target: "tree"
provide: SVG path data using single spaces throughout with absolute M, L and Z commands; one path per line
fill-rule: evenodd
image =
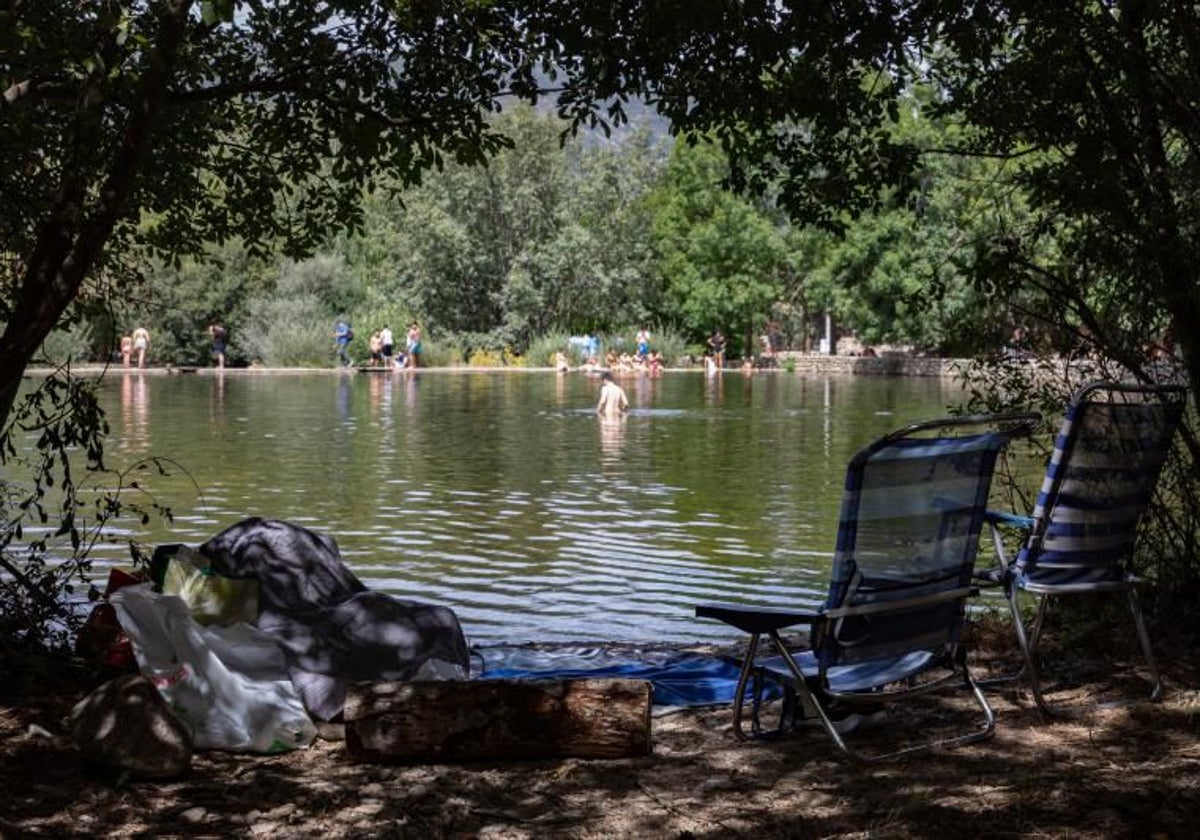
M 238 235 L 254 253 L 274 247 L 302 255 L 337 228 L 359 224 L 359 196 L 385 176 L 406 185 L 445 161 L 478 162 L 507 144 L 485 119 L 505 95 L 532 96 L 536 33 L 519 19 L 520 3 L 388 4 L 363 0 L 305 3 L 166 0 L 8 3 L 0 13 L 0 228 L 5 246 L 2 266 L 4 334 L 0 335 L 0 425 L 7 419 L 22 373 L 43 340 L 87 283 L 104 265 L 144 249 L 171 259 Z
M 653 293 L 648 287 L 646 213 L 641 201 L 658 171 L 658 153 L 640 131 L 611 148 L 563 136 L 564 121 L 521 105 L 494 119 L 494 125 L 514 146 L 497 154 L 486 167 L 448 165 L 402 196 L 405 204 L 379 210 L 371 236 L 388 244 L 383 260 L 394 269 L 394 297 L 418 312 L 431 330 L 488 345 L 490 349 L 512 346 L 522 350 L 532 337 L 554 331 L 566 332 L 605 328 L 618 318 L 631 322 L 647 315 Z M 368 246 L 352 245 L 357 253 Z
M 116 325 L 126 333 L 138 322 L 153 330 L 153 346 L 156 361 L 170 360 L 178 364 L 206 365 L 211 362 L 211 339 L 207 327 L 220 322 L 232 337 L 229 353 L 230 362 L 240 363 L 248 358 L 246 341 L 251 334 L 247 327 L 247 302 L 270 286 L 272 281 L 263 260 L 255 258 L 235 239 L 223 244 L 206 247 L 200 255 L 171 262 L 154 261 L 146 270 L 144 281 L 131 296 L 126 290 L 120 293 L 125 299 Z
M 764 319 L 781 292 L 784 254 L 783 240 L 768 215 L 743 198 L 720 187 L 728 169 L 718 148 L 704 142 L 676 143 L 664 181 L 649 200 L 654 210 L 654 238 L 660 276 L 672 312 L 680 315 L 684 327 L 699 339 L 716 329 L 729 330 L 747 340 L 742 349 L 750 349 L 756 323 Z

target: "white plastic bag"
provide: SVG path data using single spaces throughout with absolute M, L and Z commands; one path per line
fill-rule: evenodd
M 270 753 L 307 746 L 315 738 L 315 728 L 287 674 L 283 652 L 272 638 L 244 622 L 225 627 L 200 625 L 192 618 L 187 604 L 179 596 L 155 594 L 149 585 L 126 587 L 111 595 L 122 628 L 131 640 L 141 672 L 155 683 L 175 714 L 191 729 L 195 748 Z

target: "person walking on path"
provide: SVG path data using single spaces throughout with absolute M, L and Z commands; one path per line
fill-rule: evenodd
M 335 324 L 333 334 L 337 355 L 337 359 L 340 366 L 349 366 L 351 362 L 348 352 L 348 346 L 353 337 L 353 333 L 349 323 L 343 318 L 339 318 Z
M 605 371 L 601 376 L 602 384 L 598 403 L 596 409 L 597 414 L 607 418 L 621 417 L 628 410 L 629 406 L 627 397 L 623 389 L 617 384 L 609 371 Z
M 216 365 L 219 370 L 225 368 L 228 334 L 227 329 L 222 325 L 218 323 L 210 324 L 209 331 L 212 344 L 212 353 L 216 361 Z
M 137 354 L 137 365 L 140 369 L 145 367 L 146 354 L 150 345 L 150 333 L 145 327 L 139 326 L 132 332 L 132 341 L 133 349 Z

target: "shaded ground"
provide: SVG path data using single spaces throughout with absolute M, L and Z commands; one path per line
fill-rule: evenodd
M 455 766 L 384 767 L 350 764 L 341 743 L 320 741 L 310 750 L 272 757 L 198 753 L 189 776 L 179 781 L 122 783 L 88 774 L 73 747 L 59 736 L 67 709 L 89 687 L 79 674 L 59 667 L 25 667 L 0 676 L 0 836 L 110 835 L 497 837 L 765 837 L 985 835 L 1092 836 L 1193 836 L 1200 819 L 1200 694 L 1194 671 L 1177 657 L 1169 666 L 1166 702 L 1095 713 L 1076 721 L 1042 723 L 1033 707 L 1004 691 L 988 692 L 999 717 L 996 738 L 981 744 L 878 766 L 857 766 L 841 758 L 823 732 L 805 732 L 776 743 L 740 743 L 731 736 L 727 709 L 688 711 L 654 719 L 654 756 L 633 760 L 516 762 Z M 848 736 L 857 747 L 888 747 L 916 724 L 939 727 L 967 721 L 963 703 L 934 701 L 897 714 L 887 729 Z M 1082 675 L 1070 693 L 1077 699 L 1113 688 Z M 981 672 L 1012 663 L 983 661 Z

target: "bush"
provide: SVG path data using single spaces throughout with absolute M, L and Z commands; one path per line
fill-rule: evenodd
M 571 365 L 578 365 L 583 361 L 570 345 L 569 340 L 570 336 L 562 332 L 556 332 L 533 339 L 523 356 L 530 367 L 550 367 L 554 365 L 555 354 L 560 351 L 567 353 Z
M 57 366 L 65 363 L 69 360 L 80 361 L 92 361 L 95 329 L 91 321 L 81 321 L 69 324 L 66 328 L 56 329 L 47 336 L 40 350 L 40 354 L 48 363 Z M 112 361 L 109 359 L 100 359 L 100 361 Z
M 91 581 L 90 548 L 116 520 L 126 517 L 148 522 L 152 513 L 171 519 L 171 511 L 157 504 L 133 478 L 149 468 L 165 475 L 172 462 L 157 458 L 144 459 L 122 470 L 107 469 L 104 460 L 103 442 L 109 427 L 96 397 L 96 383 L 72 377 L 64 366 L 47 377 L 15 404 L 8 425 L 0 434 L 0 462 L 5 472 L 0 484 L 0 504 L 4 523 L 0 533 L 0 643 L 5 649 L 64 650 L 83 619 L 76 605 L 95 600 L 100 594 Z M 122 498 L 126 490 L 135 490 L 134 503 Z M 27 431 L 37 428 L 36 441 Z
M 332 321 L 314 295 L 303 295 L 298 297 L 280 297 L 260 298 L 250 303 L 246 331 L 240 342 L 249 358 L 272 367 L 303 366 L 327 367 L 333 364 L 335 353 L 332 336 Z M 356 331 L 352 349 L 361 339 Z M 364 338 L 361 346 L 367 347 Z

